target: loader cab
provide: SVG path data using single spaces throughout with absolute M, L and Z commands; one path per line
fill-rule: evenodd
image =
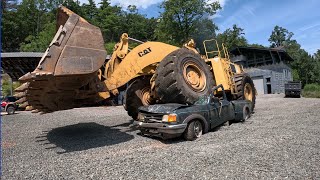
M 230 59 L 228 51 L 223 42 L 222 45 L 221 43 L 222 49 L 220 47 L 216 39 L 210 39 L 208 40 L 204 40 L 203 43 L 204 48 L 205 52 L 206 59 L 215 58 L 223 58 Z
M 220 47 L 216 39 L 209 39 L 211 40 L 207 40 L 203 41 L 203 45 L 204 47 L 205 53 L 204 57 L 206 62 L 207 63 L 212 67 L 211 70 L 216 84 L 222 84 L 227 94 L 234 94 L 238 93 L 235 83 L 234 79 L 234 75 L 236 74 L 240 74 L 244 71 L 243 70 L 240 66 L 235 64 L 230 61 L 230 59 L 228 51 L 226 47 L 222 42 L 221 46 Z M 221 90 L 218 90 L 218 93 L 221 94 Z

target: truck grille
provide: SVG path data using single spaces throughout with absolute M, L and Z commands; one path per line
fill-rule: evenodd
M 144 114 L 145 118 L 145 121 L 148 122 L 161 122 L 162 120 L 163 115 L 155 114 Z

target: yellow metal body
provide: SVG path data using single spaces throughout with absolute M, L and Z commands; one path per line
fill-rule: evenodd
M 16 90 L 22 92 L 20 97 L 26 97 L 25 100 L 36 109 L 46 112 L 50 112 L 75 107 L 109 98 L 111 94 L 118 95 L 118 89 L 137 77 L 149 75 L 151 77 L 150 82 L 151 91 L 148 96 L 155 96 L 154 86 L 156 67 L 168 54 L 180 48 L 172 45 L 159 42 L 142 42 L 135 40 L 141 44 L 130 50 L 128 44 L 130 39 L 128 34 L 124 33 L 115 47 L 111 59 L 105 62 L 106 52 L 104 48 L 103 36 L 100 29 L 90 24 L 82 18 L 65 7 L 61 6 L 58 11 L 58 20 L 57 24 L 58 30 L 52 42 L 36 68 L 33 72 L 25 74 L 20 80 L 26 83 Z M 224 45 L 220 49 L 216 40 L 208 40 L 204 42 L 205 54 L 202 58 L 211 68 L 216 84 L 222 84 L 225 90 L 229 91 L 233 94 L 236 93 L 233 77 L 236 74 L 243 72 L 241 66 L 231 63 L 228 52 Z M 201 90 L 203 86 L 203 82 L 198 82 L 198 78 L 187 78 L 194 85 L 195 89 Z M 197 54 L 194 41 L 191 40 L 183 46 Z M 216 48 L 208 50 L 206 43 L 212 43 Z M 193 67 L 191 63 L 189 66 Z
M 161 60 L 165 58 L 165 56 L 174 51 L 178 49 L 178 47 L 159 42 L 146 42 L 131 50 L 118 64 L 114 64 L 115 61 L 120 61 L 117 59 L 112 59 L 108 62 L 106 66 L 109 71 L 111 70 L 110 66 L 113 65 L 112 69 L 112 73 L 110 72 L 107 72 L 108 75 L 105 81 L 104 81 L 108 90 L 112 90 L 122 86 L 128 82 L 136 77 L 144 75 L 153 75 L 158 64 Z
M 118 94 L 118 88 L 124 85 L 136 77 L 147 75 L 154 76 L 158 63 L 164 59 L 168 54 L 180 48 L 172 45 L 159 42 L 145 42 L 134 48 L 128 53 L 128 36 L 125 32 L 121 37 L 119 42 L 116 46 L 111 58 L 106 64 L 104 73 L 105 79 L 103 82 L 107 90 L 98 94 L 105 99 L 110 96 L 109 92 L 115 95 Z M 211 67 L 214 79 L 217 84 L 222 84 L 227 92 L 228 90 L 233 94 L 237 93 L 233 79 L 234 74 L 239 74 L 243 72 L 242 67 L 230 61 L 228 52 L 225 46 L 222 43 L 222 53 L 216 40 L 212 39 L 204 41 L 204 47 L 206 54 L 204 60 Z M 183 46 L 196 53 L 199 53 L 195 48 L 195 44 L 193 40 L 191 40 Z M 207 43 L 215 43 L 216 49 L 209 51 L 207 49 Z M 154 79 L 150 79 L 151 86 L 151 90 L 153 90 L 153 84 Z M 209 58 L 209 54 L 214 54 L 214 58 Z M 230 67 L 233 66 L 234 70 Z M 151 94 L 155 94 L 152 91 Z
M 243 73 L 243 69 L 241 66 L 231 62 L 229 54 L 227 49 L 222 42 L 222 53 L 219 46 L 217 40 L 213 39 L 209 39 L 211 40 L 204 40 L 203 44 L 205 51 L 206 62 L 212 67 L 213 76 L 215 79 L 216 84 L 222 84 L 225 90 L 229 91 L 233 94 L 237 94 L 238 93 L 236 88 L 235 87 L 235 83 L 233 78 L 235 74 L 238 74 Z M 216 48 L 211 49 L 213 50 L 208 50 L 208 45 L 212 45 Z M 231 66 L 235 67 L 232 70 Z M 210 55 L 212 55 L 212 58 L 210 58 Z

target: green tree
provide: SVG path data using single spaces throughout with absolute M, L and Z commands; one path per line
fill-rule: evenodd
M 37 36 L 43 29 L 48 22 L 49 18 L 47 10 L 47 2 L 44 0 L 23 0 L 20 4 L 16 6 L 16 9 L 12 9 L 4 11 L 3 24 L 3 30 L 2 28 L 3 36 L 2 43 L 3 47 L 3 51 L 19 51 L 20 43 L 24 42 L 25 39 L 30 36 Z
M 312 76 L 314 76 L 313 65 L 312 60 L 313 62 L 312 56 L 307 53 L 304 49 L 300 49 L 299 52 L 299 58 L 295 60 L 292 64 L 292 68 L 297 70 L 299 76 L 299 80 L 302 81 L 303 85 L 311 83 L 313 83 L 312 80 Z
M 88 0 L 88 4 L 83 4 L 82 7 L 84 15 L 84 18 L 88 21 L 93 24 L 96 24 L 95 20 L 96 20 L 98 14 L 98 10 L 94 1 L 92 0 Z
M 156 24 L 157 24 L 156 19 L 153 18 L 149 19 L 145 17 L 147 16 L 138 13 L 137 7 L 133 5 L 129 5 L 131 6 L 128 6 L 128 12 L 124 12 L 125 18 L 125 22 L 123 27 L 125 31 L 126 30 L 130 37 L 132 37 L 143 41 L 152 40 L 154 39 L 154 35 Z
M 314 64 L 313 69 L 314 75 L 313 73 L 312 80 L 314 82 L 320 84 L 320 49 L 318 49 L 316 53 L 313 56 L 313 64 Z
M 52 22 L 45 25 L 45 27 L 37 36 L 29 35 L 25 40 L 25 42 L 21 43 L 20 48 L 21 51 L 32 52 L 44 52 L 49 45 L 54 36 L 55 32 L 55 23 Z
M 201 54 L 204 54 L 204 50 L 203 41 L 205 40 L 214 39 L 212 38 L 216 37 L 216 32 L 218 29 L 218 27 L 209 19 L 201 19 L 196 23 L 196 27 L 194 31 L 191 36 L 195 40 L 196 46 L 199 50 Z
M 7 74 L 1 74 L 1 85 L 2 89 L 1 96 L 5 97 L 11 95 L 11 90 L 13 90 L 19 86 L 20 86 L 20 83 L 18 82 L 12 82 L 10 76 Z
M 262 48 L 268 48 L 263 45 L 254 43 L 252 44 L 248 44 L 249 47 Z
M 203 19 L 207 19 L 211 16 L 215 14 L 217 10 L 221 8 L 218 2 L 209 3 L 207 0 L 167 0 L 162 3 L 160 7 L 164 10 L 159 19 L 160 22 L 157 28 L 156 33 L 158 40 L 173 44 L 180 44 L 180 45 L 190 39 L 193 34 L 194 36 L 196 31 L 198 23 Z
M 83 7 L 81 6 L 79 1 L 77 0 L 78 1 L 72 0 L 63 0 L 63 1 L 62 5 L 66 7 L 77 14 L 83 17 L 84 16 Z
M 245 33 L 243 31 L 245 30 L 235 25 L 233 25 L 232 29 L 229 28 L 224 31 L 224 32 L 217 35 L 217 39 L 219 43 L 219 44 L 224 43 L 224 44 L 227 48 L 227 49 L 231 50 L 233 48 L 237 46 L 247 46 L 248 44 L 248 43 L 245 37 L 244 38 Z
M 41 32 L 44 26 L 47 22 L 47 18 L 46 14 L 47 14 L 45 6 L 46 6 L 45 1 L 43 0 L 23 0 L 21 4 L 19 6 L 17 10 L 17 17 L 20 21 L 19 24 L 19 28 L 22 28 L 19 32 L 23 38 L 23 40 L 30 35 L 36 36 L 40 32 Z
M 17 9 L 18 5 L 17 1 L 9 0 L 2 0 L 1 3 L 2 24 L 1 29 L 1 45 L 2 49 L 1 50 L 2 52 L 15 51 L 19 48 L 19 40 L 21 39 L 19 33 L 16 33 L 20 31 L 21 31 L 19 27 L 19 19 L 17 19 Z
M 316 53 L 314 55 L 315 60 L 320 61 L 320 49 L 318 49 Z
M 98 9 L 97 22 L 96 26 L 100 27 L 104 37 L 105 42 L 113 42 L 118 41 L 120 36 L 125 30 L 123 28 L 124 24 L 124 16 L 122 11 L 120 7 L 116 6 L 111 6 L 108 0 L 102 0 L 100 3 L 100 8 Z
M 289 42 L 290 44 L 291 39 L 294 34 L 286 29 L 282 27 L 276 26 L 275 26 L 269 39 L 267 40 L 271 43 L 271 47 L 274 47 L 287 46 Z
M 275 27 L 270 36 L 269 41 L 271 43 L 271 47 L 283 47 L 290 56 L 294 61 L 290 63 L 291 67 L 292 67 L 293 75 L 294 80 L 298 80 L 302 82 L 303 85 L 314 82 L 316 78 L 318 70 L 314 68 L 315 62 L 314 64 L 314 60 L 312 56 L 308 54 L 308 52 L 301 48 L 301 46 L 296 40 L 292 39 L 293 33 L 282 27 L 276 26 Z
M 5 11 L 9 11 L 16 10 L 18 5 L 18 0 L 2 0 L 1 3 L 1 13 L 3 13 Z

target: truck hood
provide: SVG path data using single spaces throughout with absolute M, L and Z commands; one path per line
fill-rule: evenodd
M 139 111 L 143 112 L 152 113 L 159 113 L 164 114 L 171 113 L 175 110 L 180 109 L 178 108 L 189 107 L 188 105 L 172 103 L 168 103 L 170 104 L 160 104 L 145 106 L 140 107 L 139 110 Z

